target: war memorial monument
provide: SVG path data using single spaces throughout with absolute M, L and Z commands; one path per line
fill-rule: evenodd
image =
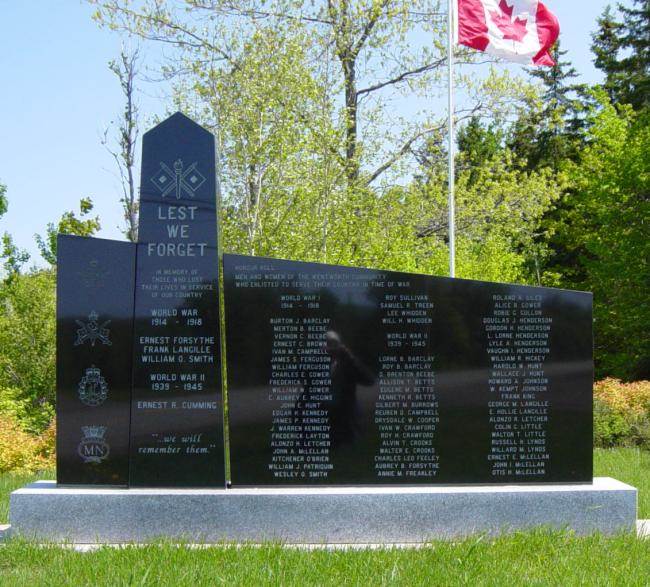
M 57 315 L 57 480 L 32 484 L 11 494 L 12 533 L 38 539 L 93 543 L 139 542 L 161 537 L 201 541 L 278 539 L 298 543 L 404 543 L 483 532 L 495 533 L 538 526 L 574 529 L 577 533 L 632 531 L 636 520 L 636 489 L 615 480 L 592 476 L 592 295 L 587 293 L 227 254 L 219 250 L 216 158 L 214 136 L 179 112 L 146 133 L 143 143 L 139 242 L 130 243 L 71 236 L 59 236 Z

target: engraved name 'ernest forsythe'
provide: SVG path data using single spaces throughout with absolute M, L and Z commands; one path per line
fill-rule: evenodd
M 198 216 L 199 207 L 194 205 L 174 205 L 162 203 L 157 206 L 156 219 L 165 222 L 168 239 L 174 239 L 174 242 L 148 242 L 147 247 L 147 255 L 162 257 L 191 257 L 204 256 L 208 242 L 191 242 L 191 229 Z M 193 163 L 186 168 L 181 158 L 175 161 L 171 167 L 163 162 L 159 164 L 160 168 L 151 180 L 161 193 L 163 198 L 174 197 L 179 201 L 185 198 L 194 198 L 196 191 L 205 183 L 206 178 L 197 168 L 197 162 Z

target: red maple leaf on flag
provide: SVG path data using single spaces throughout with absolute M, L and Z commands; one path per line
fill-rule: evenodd
M 527 28 L 527 18 L 516 17 L 513 21 L 513 16 L 514 6 L 509 6 L 506 0 L 501 0 L 499 6 L 501 12 L 495 11 L 490 11 L 490 16 L 495 24 L 504 35 L 504 40 L 513 40 L 521 43 L 528 33 Z

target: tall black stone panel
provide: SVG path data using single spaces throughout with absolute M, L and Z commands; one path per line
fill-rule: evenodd
M 224 254 L 224 272 L 231 471 L 233 485 L 541 483 L 548 482 L 592 482 L 592 295 L 584 293 Z
M 219 315 L 215 145 L 213 135 L 178 112 L 143 136 L 139 237 L 137 254 L 130 476 L 131 486 L 222 487 L 225 482 L 220 352 Z
M 126 486 L 128 482 L 129 430 L 132 350 L 132 327 L 135 268 L 135 244 L 100 239 L 59 235 L 57 243 L 58 267 L 57 276 L 57 482 L 66 485 L 105 485 Z

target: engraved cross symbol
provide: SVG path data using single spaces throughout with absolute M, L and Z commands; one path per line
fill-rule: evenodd
M 75 346 L 79 346 L 87 341 L 94 347 L 97 341 L 98 341 L 105 345 L 111 346 L 113 344 L 110 340 L 110 331 L 107 327 L 112 321 L 108 320 L 99 325 L 98 319 L 99 317 L 97 313 L 93 311 L 89 316 L 89 321 L 86 323 L 78 320 L 74 320 L 80 328 L 77 331 L 77 337 L 74 343 Z
M 206 180 L 204 176 L 196 169 L 197 163 L 195 162 L 185 169 L 182 159 L 177 159 L 173 164 L 173 169 L 168 166 L 164 162 L 160 162 L 160 169 L 152 179 L 152 181 L 162 194 L 163 198 L 174 192 L 177 199 L 180 199 L 185 194 L 190 197 L 194 197 L 195 193 Z

